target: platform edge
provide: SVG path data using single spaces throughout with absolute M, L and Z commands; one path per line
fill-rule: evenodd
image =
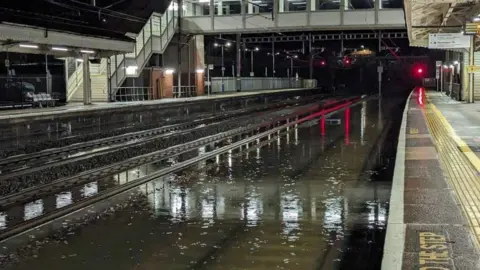
M 411 98 L 414 91 L 412 90 L 407 99 L 403 113 L 401 125 L 398 139 L 396 156 L 394 173 L 393 177 L 389 207 L 389 215 L 387 224 L 387 228 L 384 246 L 384 250 L 381 268 L 383 270 L 402 270 L 403 255 L 405 240 L 404 207 L 404 186 L 405 164 L 406 132 L 407 117 Z

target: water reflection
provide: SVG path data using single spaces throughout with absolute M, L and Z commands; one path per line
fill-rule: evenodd
M 324 200 L 323 203 L 325 208 L 324 217 L 324 223 L 323 227 L 330 231 L 342 231 L 343 219 L 342 215 L 344 210 L 343 197 L 334 197 L 330 198 Z
M 366 125 L 366 115 L 367 103 L 365 100 L 363 103 L 362 101 L 361 113 L 361 117 L 360 134 L 360 139 L 361 145 L 364 145 L 365 142 L 364 141 Z
M 56 195 L 56 207 L 57 209 L 60 208 L 70 205 L 72 202 L 72 192 L 63 192 L 61 193 Z
M 120 269 L 123 258 L 110 250 L 125 250 L 124 256 L 135 259 L 141 268 L 147 268 L 147 262 L 167 269 L 190 268 L 191 263 L 199 263 L 207 269 L 252 269 L 267 269 L 278 265 L 287 269 L 310 269 L 316 267 L 316 258 L 327 258 L 332 240 L 332 235 L 347 248 L 349 244 L 342 238 L 358 226 L 372 231 L 385 224 L 388 196 L 388 186 L 372 186 L 370 182 L 359 181 L 366 155 L 372 146 L 369 142 L 375 141 L 378 131 L 366 128 L 368 119 L 376 119 L 367 111 L 368 104 L 336 116 L 322 137 L 321 120 L 293 127 L 279 139 L 272 135 L 267 137 L 272 140 L 260 148 L 254 147 L 259 141 L 243 148 L 243 154 L 235 150 L 216 156 L 204 164 L 208 167 L 193 166 L 182 173 L 161 177 L 138 188 L 139 201 L 145 200 L 146 208 L 129 208 L 116 214 L 127 218 L 111 218 L 105 221 L 99 221 L 79 236 L 73 235 L 69 247 L 72 253 L 83 255 L 88 268 L 96 269 L 93 264 L 80 243 L 89 244 L 93 258 L 101 257 L 113 269 Z M 127 182 L 144 174 L 152 168 L 139 168 L 115 177 L 117 182 Z M 97 182 L 91 182 L 81 189 L 85 197 L 98 191 Z M 120 241 L 109 241 L 97 235 L 102 235 L 101 224 Z M 29 217 L 43 211 L 42 200 L 35 206 L 29 206 Z M 32 261 L 46 260 L 63 252 L 53 247 L 45 252 L 53 253 Z M 357 147 L 343 147 L 347 136 L 352 141 L 366 141 Z M 59 261 L 63 270 L 73 265 L 74 260 L 68 257 Z M 133 214 L 144 213 L 149 217 L 133 218 Z M 68 195 L 63 193 L 61 202 L 67 203 Z M 362 114 L 362 118 L 355 117 L 348 123 L 351 116 Z M 341 118 L 345 116 L 345 125 L 339 124 Z M 370 192 L 373 188 L 387 192 Z M 124 219 L 133 224 L 126 226 Z M 295 148 L 291 142 L 291 137 L 295 142 Z M 0 228 L 3 221 L 0 214 Z M 197 149 L 200 154 L 205 149 Z
M 33 202 L 27 203 L 24 208 L 24 220 L 26 221 L 42 215 L 44 209 L 43 200 L 40 199 Z
M 82 188 L 82 191 L 83 197 L 87 198 L 92 196 L 98 193 L 98 182 L 91 182 L 87 184 Z
M 0 213 L 0 230 L 4 230 L 6 228 L 7 224 L 7 215 L 5 213 L 1 212 Z

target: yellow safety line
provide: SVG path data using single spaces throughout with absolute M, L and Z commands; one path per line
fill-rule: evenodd
M 480 160 L 478 157 L 471 149 L 456 133 L 453 128 L 446 119 L 441 112 L 437 109 L 435 105 L 430 103 L 431 106 L 433 111 L 434 111 L 444 124 L 447 129 L 449 130 L 451 138 L 454 140 L 460 150 L 466 155 L 468 159 L 476 169 L 479 174 L 480 172 Z
M 458 148 L 461 139 L 456 134 L 451 126 L 436 107 L 427 100 L 424 113 L 429 130 L 440 158 L 440 162 L 444 170 L 445 175 L 450 185 L 454 190 L 461 205 L 465 215 L 476 238 L 476 242 L 480 247 L 480 176 L 474 165 L 463 151 Z

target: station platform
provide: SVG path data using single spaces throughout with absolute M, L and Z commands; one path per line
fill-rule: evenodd
M 263 90 L 236 92 L 220 93 L 196 97 L 184 98 L 166 98 L 157 100 L 143 101 L 120 102 L 102 103 L 94 103 L 90 105 L 84 105 L 80 103 L 70 103 L 64 106 L 59 107 L 39 108 L 33 108 L 9 110 L 4 110 L 0 111 L 0 121 L 14 120 L 16 119 L 29 118 L 33 120 L 38 120 L 35 118 L 54 117 L 57 115 L 71 115 L 89 113 L 96 111 L 100 111 L 104 110 L 109 111 L 114 111 L 118 109 L 137 108 L 141 109 L 142 107 L 172 104 L 178 104 L 197 101 L 226 99 L 231 98 L 251 96 L 267 94 L 271 94 L 307 90 L 311 90 L 306 88 L 293 88 L 291 89 Z
M 411 94 L 405 108 L 399 138 L 389 209 L 389 214 L 382 266 L 384 270 L 409 269 L 480 269 L 479 241 L 480 237 L 480 160 L 479 152 L 480 140 L 480 105 L 455 102 L 439 93 L 421 88 L 417 88 Z

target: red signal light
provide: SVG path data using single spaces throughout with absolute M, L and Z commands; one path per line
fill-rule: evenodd
M 422 68 L 418 68 L 417 71 L 418 74 L 422 74 L 423 73 L 423 69 Z
M 323 66 L 327 65 L 325 64 L 327 63 L 323 60 L 319 63 Z

